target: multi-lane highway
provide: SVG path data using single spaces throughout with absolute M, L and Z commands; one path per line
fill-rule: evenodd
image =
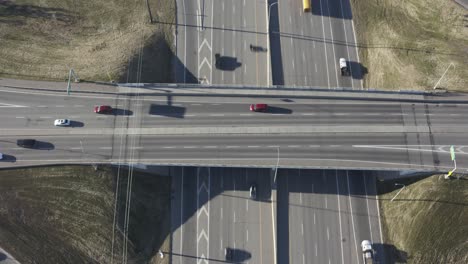
M 169 97 L 149 96 L 136 98 L 121 96 L 71 96 L 39 94 L 26 96 L 22 93 L 4 92 L 0 104 L 2 108 L 1 152 L 10 156 L 16 165 L 74 162 L 117 162 L 123 159 L 122 151 L 132 151 L 131 161 L 155 164 L 256 165 L 272 167 L 279 161 L 280 167 L 365 168 L 381 168 L 431 170 L 447 170 L 452 167 L 449 152 L 450 145 L 455 145 L 459 169 L 466 169 L 466 119 L 468 108 L 465 104 L 443 104 L 338 100 L 329 100 L 234 97 L 230 98 L 212 97 Z M 25 149 L 14 145 L 17 138 L 34 138 L 42 142 L 36 149 Z M 93 105 L 108 104 L 117 109 L 113 115 L 100 115 L 93 113 Z M 248 105 L 256 102 L 268 103 L 270 107 L 267 113 L 249 112 Z M 58 118 L 70 118 L 73 122 L 73 128 L 53 127 L 53 121 Z M 4 167 L 12 163 L 0 163 Z
M 303 12 L 302 0 L 288 1 L 220 1 L 204 0 L 192 1 L 178 0 L 176 47 L 176 81 L 180 83 L 233 84 L 265 86 L 272 85 L 326 87 L 349 87 L 362 90 L 362 71 L 358 56 L 350 3 L 345 0 L 321 1 L 311 1 L 312 12 Z M 351 76 L 341 76 L 338 62 L 339 58 L 344 58 L 348 61 Z M 216 54 L 220 55 L 221 67 L 216 66 Z M 251 45 L 259 48 L 251 51 Z
M 224 249 L 228 247 L 234 249 L 234 255 L 231 261 L 235 263 L 362 263 L 362 255 L 360 251 L 360 242 L 365 239 L 373 241 L 377 253 L 375 258 L 383 263 L 383 254 L 381 229 L 376 199 L 375 176 L 365 171 L 313 170 L 279 170 L 275 183 L 274 170 L 268 169 L 240 168 L 179 167 L 171 170 L 173 180 L 172 221 L 172 248 L 171 253 L 172 263 L 226 263 Z M 256 183 L 258 194 L 256 199 L 249 198 L 249 186 Z
M 266 29 L 267 25 L 267 9 L 265 1 L 231 0 L 225 1 L 203 0 L 192 1 L 177 0 L 177 26 L 176 43 L 177 61 L 175 70 L 176 82 L 183 83 L 226 84 L 239 84 L 261 86 L 271 85 L 271 75 L 268 67 L 269 61 Z M 261 47 L 263 51 L 251 51 L 250 45 Z M 216 54 L 220 54 L 220 66 L 216 66 Z
M 272 25 L 270 34 L 273 39 L 272 44 L 276 44 L 272 48 L 272 60 L 278 61 L 275 57 L 281 57 L 279 63 L 272 63 L 272 73 L 277 83 L 292 86 L 307 86 L 332 88 L 337 87 L 351 87 L 355 89 L 362 89 L 362 81 L 361 68 L 358 57 L 350 4 L 348 0 L 337 0 L 327 1 L 323 0 L 311 1 L 311 12 L 304 12 L 302 0 L 293 1 L 278 1 L 276 6 L 272 6 Z M 339 58 L 346 58 L 351 68 L 351 76 L 341 76 L 338 62 Z M 274 23 L 277 18 L 279 23 Z M 273 16 L 278 13 L 278 17 Z M 281 38 L 278 43 L 277 38 Z

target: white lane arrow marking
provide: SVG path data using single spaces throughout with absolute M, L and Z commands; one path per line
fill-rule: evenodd
M 208 64 L 207 65 L 211 70 L 211 65 L 207 58 L 205 56 L 199 66 L 199 71 L 201 67 L 202 68 L 204 64 Z
M 18 108 L 22 107 L 26 107 L 28 106 L 16 105 L 12 104 L 0 103 L 0 107 L 6 108 L 9 107 Z
M 202 206 L 200 210 L 199 210 L 197 214 L 197 218 L 199 218 L 200 215 L 203 211 L 207 217 L 208 215 L 209 217 L 208 209 L 207 211 L 206 206 Z
M 206 193 L 208 193 L 208 189 L 205 184 L 205 182 L 202 182 L 202 183 L 199 189 L 198 188 L 198 193 L 199 195 L 202 189 L 203 188 L 204 188 Z
M 398 150 L 416 151 L 425 152 L 431 152 L 446 153 L 450 151 L 448 150 L 444 150 L 444 147 L 449 147 L 445 145 L 444 146 L 440 146 L 434 145 L 435 146 L 427 145 L 409 145 L 405 148 L 404 145 L 393 145 L 395 146 L 387 145 L 352 145 L 352 147 L 359 148 L 372 148 L 377 149 Z M 458 152 L 460 148 L 466 147 L 464 146 L 458 146 L 457 149 L 456 153 L 459 154 L 468 154 L 462 151 Z M 428 149 L 422 149 L 417 147 L 427 147 Z M 437 148 L 437 150 L 435 150 L 429 149 L 432 147 Z
M 206 45 L 211 52 L 212 49 L 210 45 L 206 39 L 204 39 L 200 46 L 199 47 L 198 53 L 199 51 L 200 53 L 200 51 L 203 47 L 204 46 Z
M 208 241 L 208 236 L 205 231 L 203 228 L 197 238 L 197 243 L 199 242 L 202 237 L 207 241 Z

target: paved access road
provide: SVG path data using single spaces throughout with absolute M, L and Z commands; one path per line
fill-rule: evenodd
M 14 163 L 2 162 L 0 166 L 72 162 L 123 162 L 127 161 L 172 164 L 209 164 L 274 166 L 280 158 L 280 166 L 304 166 L 354 168 L 437 169 L 446 170 L 452 167 L 449 152 L 451 144 L 456 147 L 458 169 L 466 169 L 466 119 L 468 108 L 465 104 L 436 104 L 393 102 L 375 102 L 363 101 L 233 97 L 229 98 L 209 97 L 137 97 L 38 95 L 4 92 L 0 103 L 2 123 L 0 149 Z M 42 142 L 36 149 L 25 149 L 15 146 L 17 138 L 34 138 Z M 115 115 L 100 115 L 93 113 L 93 105 L 108 104 L 117 109 Z M 249 103 L 264 102 L 270 105 L 269 113 L 253 113 L 248 110 Z M 53 121 L 57 118 L 71 118 L 74 127 L 66 128 L 53 127 Z
M 233 248 L 235 253 L 232 262 L 241 263 L 363 263 L 360 242 L 365 239 L 371 240 L 375 245 L 377 261 L 383 255 L 381 229 L 377 205 L 374 174 L 364 171 L 315 170 L 295 170 L 279 169 L 276 184 L 274 184 L 274 170 L 268 169 L 238 168 L 209 168 L 184 167 L 171 169 L 173 179 L 172 224 L 172 263 L 225 263 L 224 248 L 228 247 Z M 258 189 L 258 200 L 249 199 L 249 186 L 256 182 Z
M 189 1 L 185 0 L 177 0 L 177 14 L 176 57 L 177 63 L 175 64 L 176 82 L 181 83 L 228 84 L 237 84 L 261 86 L 271 85 L 269 68 L 267 36 L 267 7 L 265 1 L 231 0 L 222 1 L 206 0 Z M 255 52 L 250 50 L 250 45 L 261 47 L 262 51 Z M 220 66 L 216 66 L 216 54 L 220 54 Z
M 271 21 L 271 29 L 272 70 L 274 84 L 278 84 L 290 86 L 307 86 L 332 88 L 337 87 L 351 87 L 355 89 L 362 89 L 362 72 L 358 57 L 350 1 L 346 0 L 311 0 L 311 12 L 303 12 L 303 0 L 291 0 L 287 1 L 277 1 L 278 4 L 272 5 Z M 346 58 L 351 70 L 351 76 L 341 76 L 338 62 L 339 58 Z

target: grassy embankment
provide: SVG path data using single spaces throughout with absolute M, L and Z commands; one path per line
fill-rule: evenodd
M 124 81 L 136 82 L 140 50 L 143 46 L 143 60 L 141 78 L 141 82 L 171 82 L 171 67 L 173 34 L 171 25 L 156 23 L 150 24 L 148 10 L 145 1 L 111 0 L 78 1 L 74 0 L 24 0 L 18 1 L 6 0 L 0 2 L 0 75 L 7 78 L 63 80 L 68 77 L 69 67 L 73 68 L 82 80 L 99 81 Z M 157 0 L 149 0 L 154 20 L 175 23 L 175 1 Z
M 365 87 L 371 88 L 400 89 L 432 89 L 449 65 L 453 63 L 454 67 L 450 68 L 438 87 L 454 91 L 468 91 L 468 12 L 451 0 L 352 0 L 353 18 L 355 25 L 361 63 L 368 71 L 364 78 Z
M 124 223 L 128 172 L 121 170 L 119 180 L 119 194 L 114 243 L 112 243 L 112 233 L 114 217 L 114 197 L 117 179 L 117 171 L 109 167 L 99 167 L 96 172 L 91 166 L 57 166 L 23 169 L 0 170 L 0 245 L 22 263 L 111 263 L 112 244 L 114 244 L 114 256 L 113 263 L 122 263 L 123 239 L 122 233 L 126 230 Z M 128 229 L 128 263 L 162 263 L 157 254 L 158 249 L 169 252 L 170 205 L 170 178 L 142 173 L 134 171 L 133 177 L 130 219 Z
M 440 263 L 468 263 L 468 176 L 458 180 L 445 180 L 441 175 L 436 175 L 414 182 L 416 180 L 396 181 L 407 185 L 392 203 L 390 199 L 397 193 L 399 189 L 394 190 L 394 182 L 380 183 L 378 187 L 380 192 L 386 192 L 388 188 L 393 191 L 379 196 L 382 218 L 382 224 L 385 240 L 385 244 L 394 246 L 398 251 L 393 252 L 390 263 L 413 263 L 417 264 Z

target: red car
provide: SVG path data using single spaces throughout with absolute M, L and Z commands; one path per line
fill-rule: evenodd
M 251 104 L 250 107 L 250 111 L 259 112 L 266 112 L 268 108 L 268 105 L 266 104 Z
M 104 114 L 111 114 L 113 110 L 111 106 L 105 105 L 98 105 L 100 106 L 96 106 L 94 107 L 94 111 L 95 113 Z

